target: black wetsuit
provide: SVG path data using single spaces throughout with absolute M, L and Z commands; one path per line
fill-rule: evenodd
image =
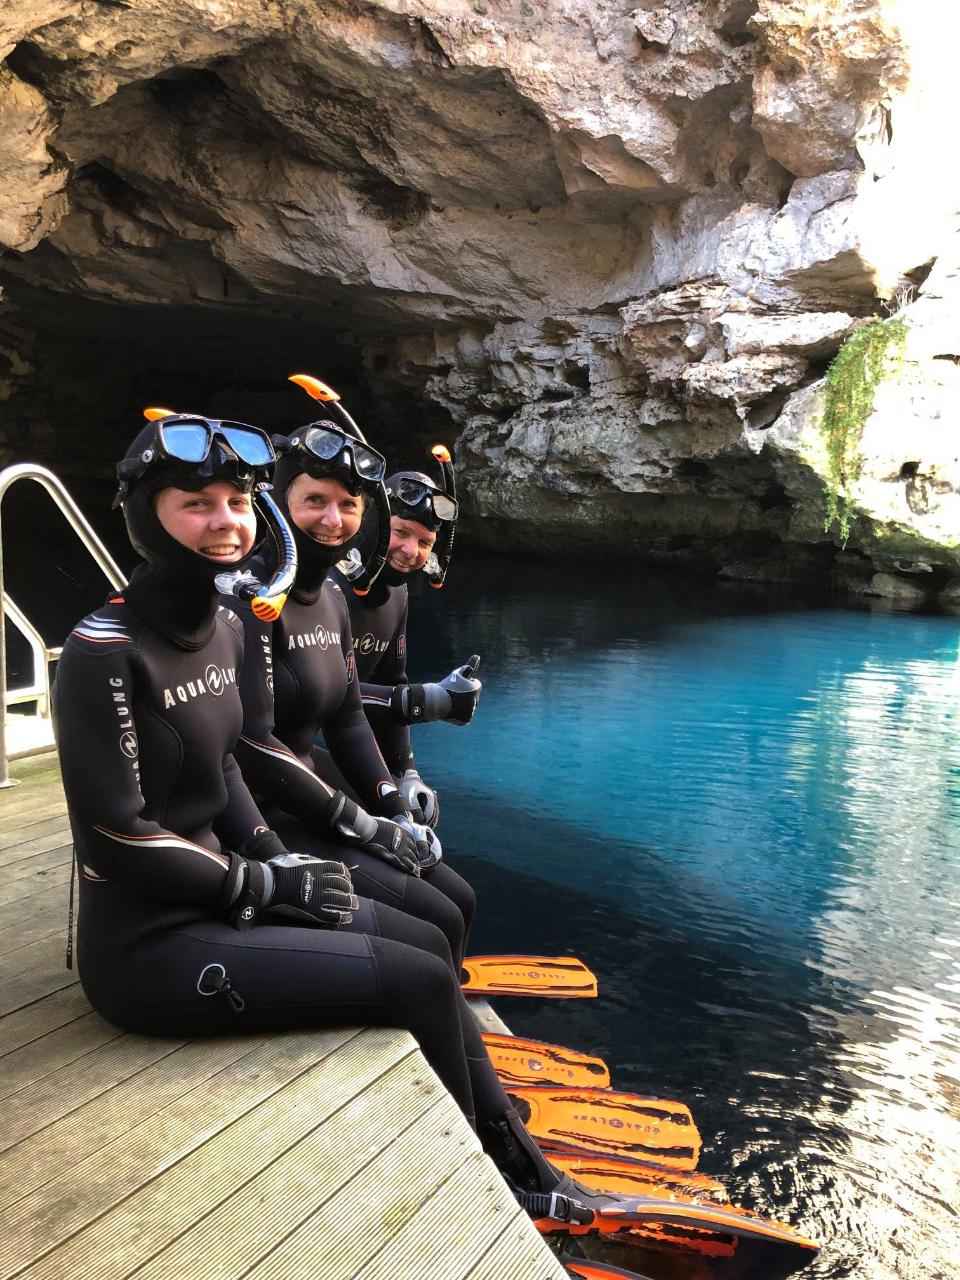
M 397 722 L 391 709 L 391 696 L 396 685 L 408 683 L 406 667 L 406 635 L 408 616 L 408 589 L 406 583 L 389 586 L 378 581 L 366 596 L 359 597 L 351 591 L 343 578 L 334 571 L 334 579 L 343 589 L 348 602 L 354 638 L 354 650 L 363 706 L 385 760 L 394 776 L 401 777 L 405 770 L 416 768 L 409 727 Z
M 154 630 L 134 608 L 118 597 L 80 623 L 65 643 L 54 692 L 62 773 L 81 872 L 78 957 L 81 982 L 94 1007 L 114 1024 L 140 1033 L 178 1035 L 361 1023 L 407 1028 L 468 1118 L 498 1116 L 508 1107 L 455 978 L 447 941 L 433 925 L 363 898 L 350 926 L 337 930 L 272 923 L 269 913 L 243 933 L 226 921 L 223 895 L 232 853 L 264 822 L 231 755 L 244 715 L 237 683 L 243 656 L 243 636 L 237 616 L 210 601 L 208 619 L 193 620 L 190 640 L 180 644 Z M 150 599 L 173 602 L 191 612 L 171 580 Z
M 395 785 L 364 714 L 355 673 L 355 657 L 347 603 L 340 587 L 328 577 L 305 584 L 302 571 L 278 621 L 270 625 L 257 619 L 250 609 L 239 608 L 246 635 L 246 656 L 240 682 L 244 713 L 243 731 L 235 753 L 245 779 L 267 806 L 267 820 L 292 850 L 340 858 L 349 864 L 357 892 L 435 924 L 445 933 L 456 965 L 461 961 L 476 902 L 472 888 L 443 862 L 421 878 L 409 875 L 365 851 L 332 843 L 325 815 L 331 795 L 330 770 L 314 743 L 321 729 L 334 762 L 366 810 L 384 814 L 384 790 L 389 788 L 389 801 L 396 802 Z

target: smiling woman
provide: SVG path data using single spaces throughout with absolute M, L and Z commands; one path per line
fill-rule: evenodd
M 162 490 L 155 498 L 156 517 L 169 534 L 185 547 L 215 562 L 233 563 L 247 556 L 253 547 L 256 531 L 256 517 L 250 495 L 241 491 L 228 481 L 218 481 L 208 485 L 196 493 L 172 487 Z
M 359 532 L 364 509 L 363 493 L 353 493 L 340 481 L 332 477 L 317 477 L 302 473 L 295 478 L 287 490 L 286 501 L 290 518 L 299 530 L 322 545 L 341 548 Z

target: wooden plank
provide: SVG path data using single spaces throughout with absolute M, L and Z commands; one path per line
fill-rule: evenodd
M 48 849 L 35 851 L 7 864 L 3 869 L 2 878 L 5 883 L 15 879 L 22 879 L 48 871 L 53 868 L 69 864 L 72 856 L 72 844 L 61 842 Z
M 520 1210 L 489 1160 L 480 1151 L 475 1151 L 411 1214 L 408 1208 L 392 1219 L 389 1239 L 363 1267 L 351 1273 L 352 1280 L 394 1280 L 398 1277 L 415 1275 L 424 1258 L 442 1258 L 445 1275 L 452 1277 L 462 1276 L 478 1253 L 490 1246 L 498 1233 Z M 428 1158 L 442 1169 L 444 1165 L 431 1148 Z
M 36 1039 L 57 1027 L 64 1025 L 90 1012 L 90 1005 L 78 983 L 0 1019 L 0 1053 L 6 1054 Z
M 64 884 L 51 888 L 48 892 L 35 894 L 0 906 L 0 930 L 6 935 L 14 932 L 19 925 L 33 920 L 51 911 L 54 906 L 60 907 L 65 928 L 68 914 L 69 890 L 69 877 Z
M 283 1034 L 255 1044 L 251 1051 L 208 1079 L 204 1088 L 192 1088 L 70 1169 L 58 1174 L 4 1209 L 4 1253 L 0 1268 L 0 1278 L 15 1275 L 210 1139 L 215 1134 L 309 1070 L 324 1047 L 337 1046 L 360 1033 L 355 1029 L 345 1032 Z M 68 1152 L 73 1116 L 56 1126 L 60 1142 Z M 188 1049 L 210 1050 L 210 1043 L 197 1042 Z
M 127 1084 L 134 1090 L 141 1088 L 139 1079 L 131 1083 L 130 1078 L 141 1075 L 148 1068 L 169 1058 L 188 1042 L 184 1039 L 124 1035 L 119 1041 L 110 1043 L 86 1055 L 77 1063 L 71 1063 L 26 1086 L 12 1095 L 0 1116 L 0 1150 L 5 1150 L 81 1107 L 85 1103 L 108 1091 L 114 1091 L 114 1104 L 120 1101 L 123 1090 L 114 1090 L 115 1086 Z
M 339 1190 L 340 1180 L 331 1182 L 324 1164 L 335 1151 L 350 1169 L 374 1157 L 398 1130 L 434 1106 L 442 1091 L 438 1080 L 427 1070 L 411 1039 L 399 1032 L 376 1036 L 369 1031 L 225 1131 L 58 1251 L 41 1270 L 26 1273 L 30 1280 L 71 1275 L 74 1259 L 84 1280 L 106 1280 L 127 1275 L 138 1259 L 154 1257 L 136 1270 L 137 1280 L 175 1280 L 202 1275 L 204 1280 L 240 1276 L 289 1233 L 321 1201 Z M 205 1189 L 202 1211 L 193 1192 L 198 1185 Z M 376 1123 L 370 1124 L 371 1094 L 376 1098 Z
M 65 920 L 61 917 L 59 930 L 48 936 L 30 941 L 25 940 L 23 945 L 7 953 L 2 961 L 2 970 L 4 981 L 34 971 L 44 974 L 56 968 L 65 968 L 66 935 Z
M 52 993 L 78 983 L 78 977 L 76 969 L 68 971 L 62 959 L 57 967 L 15 975 L 8 980 L 0 981 L 0 1014 L 7 1014 L 18 1010 Z
M 68 840 L 70 836 L 69 823 L 66 818 L 55 816 L 51 818 L 39 818 L 7 826 L 5 822 L 0 835 L 0 851 L 5 852 L 26 840 L 30 841 L 61 832 Z M 0 822 L 4 822 L 2 810 L 0 810 Z
M 25 828 L 22 833 L 22 838 L 12 840 L 9 844 L 0 851 L 0 866 L 9 867 L 36 854 L 60 847 L 70 847 L 72 843 L 72 833 L 68 824 L 59 819 L 54 819 L 52 831 L 34 836 L 29 835 L 34 828 Z
M 46 792 L 26 786 L 7 793 L 0 808 L 0 819 L 6 832 L 18 826 L 39 820 L 65 816 L 67 812 L 66 801 L 62 791 Z M 6 796 L 15 795 L 20 799 L 11 801 Z
M 0 972 L 6 972 L 6 956 L 11 953 L 56 933 L 61 935 L 64 954 L 66 947 L 66 903 L 58 903 L 53 905 L 47 905 L 45 910 L 31 914 L 27 919 L 11 921 L 9 927 L 0 926 Z
M 131 1079 L 128 1087 L 116 1086 L 55 1123 L 23 1140 L 0 1157 L 0 1209 L 83 1162 L 109 1144 L 163 1110 L 250 1054 L 263 1041 L 243 1036 L 190 1042 L 181 1050 Z
M 490 1247 L 482 1253 L 464 1275 L 464 1280 L 526 1280 L 568 1280 L 566 1272 L 544 1242 L 528 1217 L 522 1212 L 503 1226 Z
M 398 1223 L 414 1213 L 417 1206 L 433 1194 L 446 1176 L 479 1150 L 476 1138 L 448 1094 L 441 1093 L 435 1106 L 423 1118 L 396 1136 L 395 1140 L 380 1157 L 357 1168 L 339 1161 L 337 1151 L 331 1146 L 322 1152 L 321 1178 L 330 1184 L 342 1183 L 341 1195 L 327 1199 L 278 1247 L 245 1275 L 245 1280 L 289 1280 L 293 1276 L 309 1276 L 311 1280 L 351 1280 L 368 1260 L 391 1239 Z M 408 1272 L 399 1272 L 391 1280 L 404 1280 L 424 1274 L 422 1254 L 419 1265 Z
M 70 876 L 70 867 L 69 862 L 61 866 L 37 873 L 33 878 L 0 882 L 0 905 L 22 900 L 38 894 L 48 893 L 53 889 L 68 885 Z
M 0 1057 L 0 1098 L 4 1098 L 15 1092 L 41 1080 L 69 1063 L 74 1063 L 93 1050 L 119 1038 L 123 1033 L 92 1011 L 61 1027 L 56 1029 L 20 1048 Z

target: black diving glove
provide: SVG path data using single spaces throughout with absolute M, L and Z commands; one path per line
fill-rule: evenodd
M 414 822 L 421 822 L 432 828 L 436 827 L 439 817 L 439 800 L 436 792 L 424 782 L 415 768 L 411 767 L 405 770 L 400 778 L 396 779 L 400 795 L 410 809 Z
M 242 846 L 241 854 L 233 854 L 222 899 L 231 923 L 240 930 L 249 929 L 263 912 L 270 910 L 299 917 L 328 928 L 337 928 L 350 922 L 358 904 L 348 870 L 343 863 L 290 852 L 286 850 L 276 833 L 268 830 L 260 832 Z
M 467 725 L 474 714 L 482 688 L 481 682 L 474 677 L 480 660 L 479 655 L 473 655 L 469 660 L 438 683 L 396 685 L 391 696 L 391 710 L 395 721 L 407 725 L 444 720 L 457 725 Z
M 358 904 L 348 869 L 341 861 L 323 860 L 304 854 L 288 852 L 270 859 L 265 865 L 273 874 L 273 890 L 268 905 L 271 911 L 316 922 L 327 928 L 336 928 L 350 923 Z
M 396 821 L 370 815 L 342 792 L 335 792 L 329 803 L 326 815 L 332 832 L 336 837 L 360 848 L 409 874 L 420 875 L 420 862 L 414 837 Z

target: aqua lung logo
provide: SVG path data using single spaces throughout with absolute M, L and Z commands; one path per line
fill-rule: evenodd
M 271 639 L 269 633 L 261 633 L 260 637 L 265 669 L 266 670 L 265 681 L 267 688 L 272 692 L 274 688 L 273 672 L 272 667 L 272 652 Z
M 314 874 L 310 871 L 306 871 L 301 882 L 300 896 L 304 904 L 308 904 L 312 897 L 315 879 Z
M 372 654 L 380 654 L 386 651 L 389 646 L 389 642 L 379 640 L 371 633 L 367 631 L 356 643 L 356 647 L 362 655 L 366 656 Z
M 587 1124 L 620 1130 L 624 1129 L 646 1135 L 658 1135 L 661 1131 L 661 1126 L 657 1124 L 645 1124 L 627 1121 L 615 1116 L 599 1116 L 588 1112 L 573 1116 L 575 1120 Z
M 163 692 L 163 704 L 166 709 L 174 707 L 179 703 L 184 704 L 209 692 L 218 697 L 222 694 L 225 687 L 236 683 L 236 668 L 226 668 L 210 664 L 206 669 L 204 676 L 172 687 L 165 688 Z
M 288 636 L 288 650 L 318 647 L 324 650 L 331 646 L 340 645 L 341 633 L 328 629 L 318 624 L 313 632 L 303 633 L 294 633 Z
M 252 920 L 255 914 L 255 910 L 252 905 L 248 905 L 241 911 L 241 919 L 245 921 Z
M 220 669 L 213 664 L 211 664 L 206 668 L 205 675 L 206 684 L 209 692 L 215 696 L 219 696 L 223 692 L 224 682 Z
M 111 700 L 119 720 L 120 736 L 119 743 L 122 753 L 133 762 L 132 768 L 135 778 L 139 784 L 138 747 L 132 716 L 130 712 L 123 679 L 119 677 L 108 677 L 108 683 Z

